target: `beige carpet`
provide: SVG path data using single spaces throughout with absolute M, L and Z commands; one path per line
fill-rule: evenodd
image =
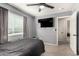
M 71 49 L 70 48 L 68 43 L 61 43 L 60 41 L 59 46 L 57 46 L 49 45 L 45 44 L 45 51 L 46 49 L 45 53 L 42 54 L 42 56 L 75 56 L 75 55 Z

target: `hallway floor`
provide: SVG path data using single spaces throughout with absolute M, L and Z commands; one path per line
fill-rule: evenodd
M 68 43 L 61 43 L 60 41 L 59 46 L 57 46 L 49 45 L 45 44 L 45 51 L 46 49 L 45 53 L 42 54 L 42 56 L 76 56 L 70 48 Z

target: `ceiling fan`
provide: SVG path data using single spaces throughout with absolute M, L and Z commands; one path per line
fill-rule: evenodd
M 27 6 L 37 6 L 35 5 L 39 6 L 39 12 L 41 12 L 41 10 L 45 7 L 52 9 L 55 7 L 50 5 L 49 5 L 45 3 L 38 3 L 36 4 L 27 4 Z

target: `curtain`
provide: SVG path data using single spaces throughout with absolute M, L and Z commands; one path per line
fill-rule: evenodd
M 8 10 L 4 8 L 0 7 L 0 43 L 3 43 L 8 42 Z
M 27 31 L 27 17 L 24 17 L 23 24 L 23 38 L 26 39 L 27 39 L 27 34 L 28 36 Z

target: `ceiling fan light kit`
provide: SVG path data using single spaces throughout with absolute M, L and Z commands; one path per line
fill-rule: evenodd
M 51 9 L 55 8 L 54 7 L 45 3 L 39 3 L 35 4 L 27 4 L 27 6 L 39 6 L 39 11 L 40 13 L 42 9 L 46 7 Z

